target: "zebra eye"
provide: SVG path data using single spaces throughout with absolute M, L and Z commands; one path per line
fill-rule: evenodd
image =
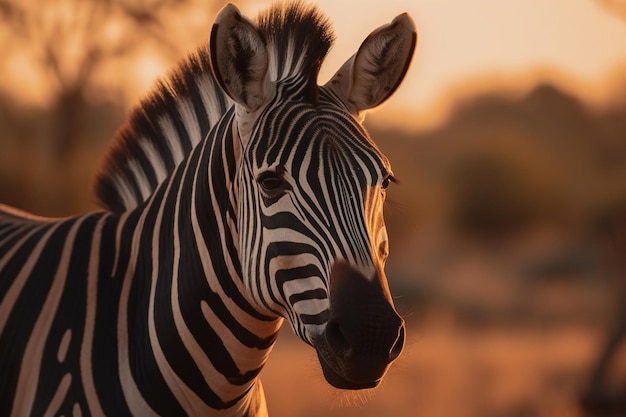
M 388 175 L 383 181 L 381 184 L 381 185 L 383 189 L 387 189 L 390 183 L 395 182 L 395 178 L 391 175 Z
M 280 191 L 284 189 L 284 181 L 281 175 L 275 172 L 268 171 L 259 175 L 256 181 L 260 184 L 264 191 L 272 193 Z

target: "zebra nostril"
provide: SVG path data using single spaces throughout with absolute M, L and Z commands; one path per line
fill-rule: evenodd
M 391 362 L 395 360 L 400 354 L 402 352 L 405 341 L 405 329 L 404 325 L 402 325 L 399 330 L 398 337 L 395 342 L 390 351 L 389 358 L 389 362 Z
M 348 341 L 342 331 L 337 320 L 330 319 L 327 324 L 325 333 L 327 342 L 336 354 L 343 356 L 347 356 L 351 350 L 350 345 Z

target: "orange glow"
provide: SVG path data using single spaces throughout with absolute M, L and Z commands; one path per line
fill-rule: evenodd
M 423 0 L 351 1 L 317 0 L 317 4 L 328 14 L 335 26 L 337 42 L 321 71 L 320 82 L 327 80 L 343 62 L 355 52 L 363 39 L 373 29 L 388 22 L 396 15 L 408 11 L 418 23 L 419 44 L 412 68 L 402 87 L 386 106 L 377 111 L 379 120 L 408 121 L 402 114 L 417 113 L 419 117 L 412 117 L 409 124 L 415 126 L 429 126 L 444 118 L 446 112 L 459 93 L 485 87 L 525 88 L 539 79 L 553 81 L 595 102 L 602 101 L 610 89 L 607 85 L 608 76 L 626 65 L 626 23 L 592 0 L 537 0 L 506 2 L 495 0 L 478 0 L 471 2 L 456 0 Z M 50 96 L 52 87 L 39 82 L 29 59 L 21 58 L 5 62 L 0 88 L 28 102 L 44 103 Z M 154 78 L 167 72 L 177 58 L 150 57 L 148 52 L 133 63 L 132 76 L 125 75 L 124 85 L 130 106 L 151 86 Z M 187 10 L 171 20 L 172 26 L 181 32 L 170 37 L 183 41 L 180 53 L 191 49 L 208 35 L 213 11 L 218 5 L 204 6 L 205 13 L 192 13 Z M 247 15 L 252 16 L 269 5 L 268 1 L 246 1 L 239 5 Z M 113 39 L 119 36 L 119 28 L 113 23 L 104 28 L 102 35 Z M 103 76 L 104 86 L 114 84 L 113 76 Z M 68 53 L 71 57 L 78 54 L 79 40 Z M 176 17 L 185 21 L 176 23 Z
M 451 111 L 460 103 L 473 98 L 482 93 L 495 93 L 501 96 L 507 96 L 514 99 L 520 98 L 539 84 L 550 84 L 569 94 L 580 97 L 589 105 L 595 108 L 603 108 L 610 104 L 623 100 L 623 96 L 626 89 L 626 60 L 623 67 L 617 67 L 612 71 L 608 71 L 606 76 L 595 79 L 585 79 L 578 78 L 567 72 L 553 67 L 539 67 L 519 72 L 488 72 L 465 79 L 461 79 L 448 85 L 441 91 L 423 108 L 403 105 L 403 103 L 393 99 L 379 110 L 374 111 L 368 118 L 377 125 L 392 124 L 407 130 L 436 128 L 447 121 Z
M 579 400 L 617 311 L 626 305 L 624 249 L 615 247 L 616 259 L 611 261 L 611 242 L 601 229 L 622 221 L 622 237 L 626 235 L 626 117 L 626 20 L 605 4 L 626 5 L 623 0 L 304 0 L 319 5 L 333 23 L 337 40 L 322 68 L 319 81 L 322 85 L 357 49 L 369 32 L 408 11 L 418 24 L 419 40 L 415 57 L 406 79 L 389 101 L 366 117 L 370 133 L 391 162 L 399 183 L 389 188 L 385 211 L 392 253 L 385 267 L 396 305 L 408 324 L 406 351 L 390 370 L 383 385 L 373 392 L 346 395 L 330 388 L 322 376 L 314 350 L 306 347 L 286 325 L 262 375 L 271 416 L 337 416 L 454 417 L 522 415 L 542 417 L 580 417 Z M 90 183 L 116 131 L 130 110 L 183 55 L 208 39 L 213 19 L 222 4 L 212 0 L 189 0 L 163 19 L 163 35 L 154 42 L 145 42 L 145 30 L 127 31 L 129 22 L 114 17 L 98 29 L 69 40 L 64 71 L 73 74 L 89 33 L 101 48 L 140 44 L 128 54 L 121 53 L 98 64 L 85 91 L 90 103 L 80 102 L 79 142 L 58 162 L 52 154 L 65 125 L 58 122 L 57 84 L 28 40 L 20 40 L 15 26 L 0 24 L 0 46 L 4 47 L 0 68 L 0 174 L 0 201 L 38 214 L 60 216 L 97 210 Z M 235 2 L 251 18 L 276 0 L 219 0 Z M 119 3 L 52 0 L 45 5 L 79 3 L 83 6 L 61 10 L 65 22 L 74 20 L 86 5 Z M 626 385 L 626 342 L 610 371 Z M 20 0 L 33 10 L 45 2 Z
M 137 89 L 138 95 L 144 94 L 152 88 L 155 79 L 163 76 L 168 70 L 167 62 L 152 55 L 148 54 L 141 56 L 136 62 L 136 66 L 131 73 L 134 80 L 134 88 Z

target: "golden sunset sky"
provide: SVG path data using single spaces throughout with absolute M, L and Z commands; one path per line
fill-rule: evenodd
M 401 113 L 417 113 L 417 119 L 407 120 L 407 114 L 400 114 L 403 120 L 419 125 L 430 123 L 419 118 L 439 118 L 448 108 L 457 95 L 469 94 L 476 89 L 502 86 L 524 90 L 541 80 L 551 81 L 596 103 L 611 98 L 614 79 L 619 77 L 618 70 L 622 71 L 622 80 L 626 79 L 626 22 L 593 0 L 316 0 L 316 4 L 328 14 L 334 23 L 337 41 L 322 70 L 320 81 L 326 80 L 343 61 L 353 53 L 371 30 L 393 19 L 397 14 L 407 11 L 412 15 L 418 26 L 419 38 L 417 52 L 407 78 L 395 96 L 384 106 L 371 116 L 377 119 L 389 119 Z M 245 9 L 253 14 L 267 5 L 266 1 L 255 1 L 245 5 Z
M 335 25 L 337 41 L 321 74 L 322 80 L 330 77 L 339 64 L 355 51 L 364 37 L 374 28 L 391 20 L 397 14 L 406 11 L 412 15 L 418 26 L 419 38 L 417 50 L 409 75 L 395 96 L 373 116 L 387 119 L 403 109 L 414 111 L 421 115 L 437 117 L 432 111 L 447 109 L 449 93 L 481 87 L 517 85 L 523 89 L 529 87 L 539 79 L 546 78 L 595 102 L 605 100 L 612 92 L 610 82 L 619 75 L 617 71 L 621 68 L 623 81 L 626 77 L 626 23 L 593 0 L 347 0 L 317 0 L 317 4 L 328 13 Z M 265 2 L 254 2 L 252 8 L 262 8 Z
M 362 41 L 373 29 L 391 21 L 396 15 L 406 11 L 412 15 L 418 26 L 419 38 L 416 55 L 405 82 L 389 102 L 369 116 L 378 121 L 392 121 L 414 126 L 436 125 L 456 101 L 477 91 L 501 88 L 522 93 L 542 81 L 549 81 L 596 104 L 615 97 L 615 80 L 626 81 L 626 14 L 621 19 L 598 2 L 614 2 L 626 10 L 626 0 L 313 0 L 328 15 L 334 25 L 337 40 L 322 69 L 320 83 L 325 82 L 345 60 L 355 52 Z M 107 76 L 126 86 L 130 106 L 153 85 L 155 78 L 164 75 L 174 64 L 148 55 L 134 63 L 133 70 L 126 74 L 110 70 Z M 29 73 L 29 64 L 18 60 L 8 63 L 3 88 L 19 92 L 16 96 L 35 102 L 45 100 L 45 86 Z M 191 32 L 190 27 L 199 27 L 198 33 L 205 38 L 210 33 L 211 19 L 191 14 L 169 29 L 178 32 Z M 247 16 L 252 17 L 272 3 L 268 0 L 234 1 Z M 195 47 L 196 40 L 189 40 L 179 49 L 190 50 Z M 204 8 L 212 13 L 218 7 L 209 2 Z

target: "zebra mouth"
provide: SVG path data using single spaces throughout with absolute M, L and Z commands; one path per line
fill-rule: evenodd
M 324 377 L 329 384 L 337 389 L 354 390 L 369 389 L 377 387 L 381 382 L 388 367 L 387 362 L 381 366 L 364 367 L 361 360 L 354 361 L 351 355 L 339 354 L 332 349 L 326 342 L 325 338 L 319 338 L 314 344 Z M 358 372 L 352 362 L 357 362 L 362 366 L 357 366 Z
M 335 388 L 347 390 L 354 390 L 371 389 L 377 387 L 382 380 L 382 376 L 379 378 L 372 381 L 362 381 L 356 382 L 348 379 L 333 369 L 318 350 L 318 357 L 322 370 L 324 376 L 327 382 Z

